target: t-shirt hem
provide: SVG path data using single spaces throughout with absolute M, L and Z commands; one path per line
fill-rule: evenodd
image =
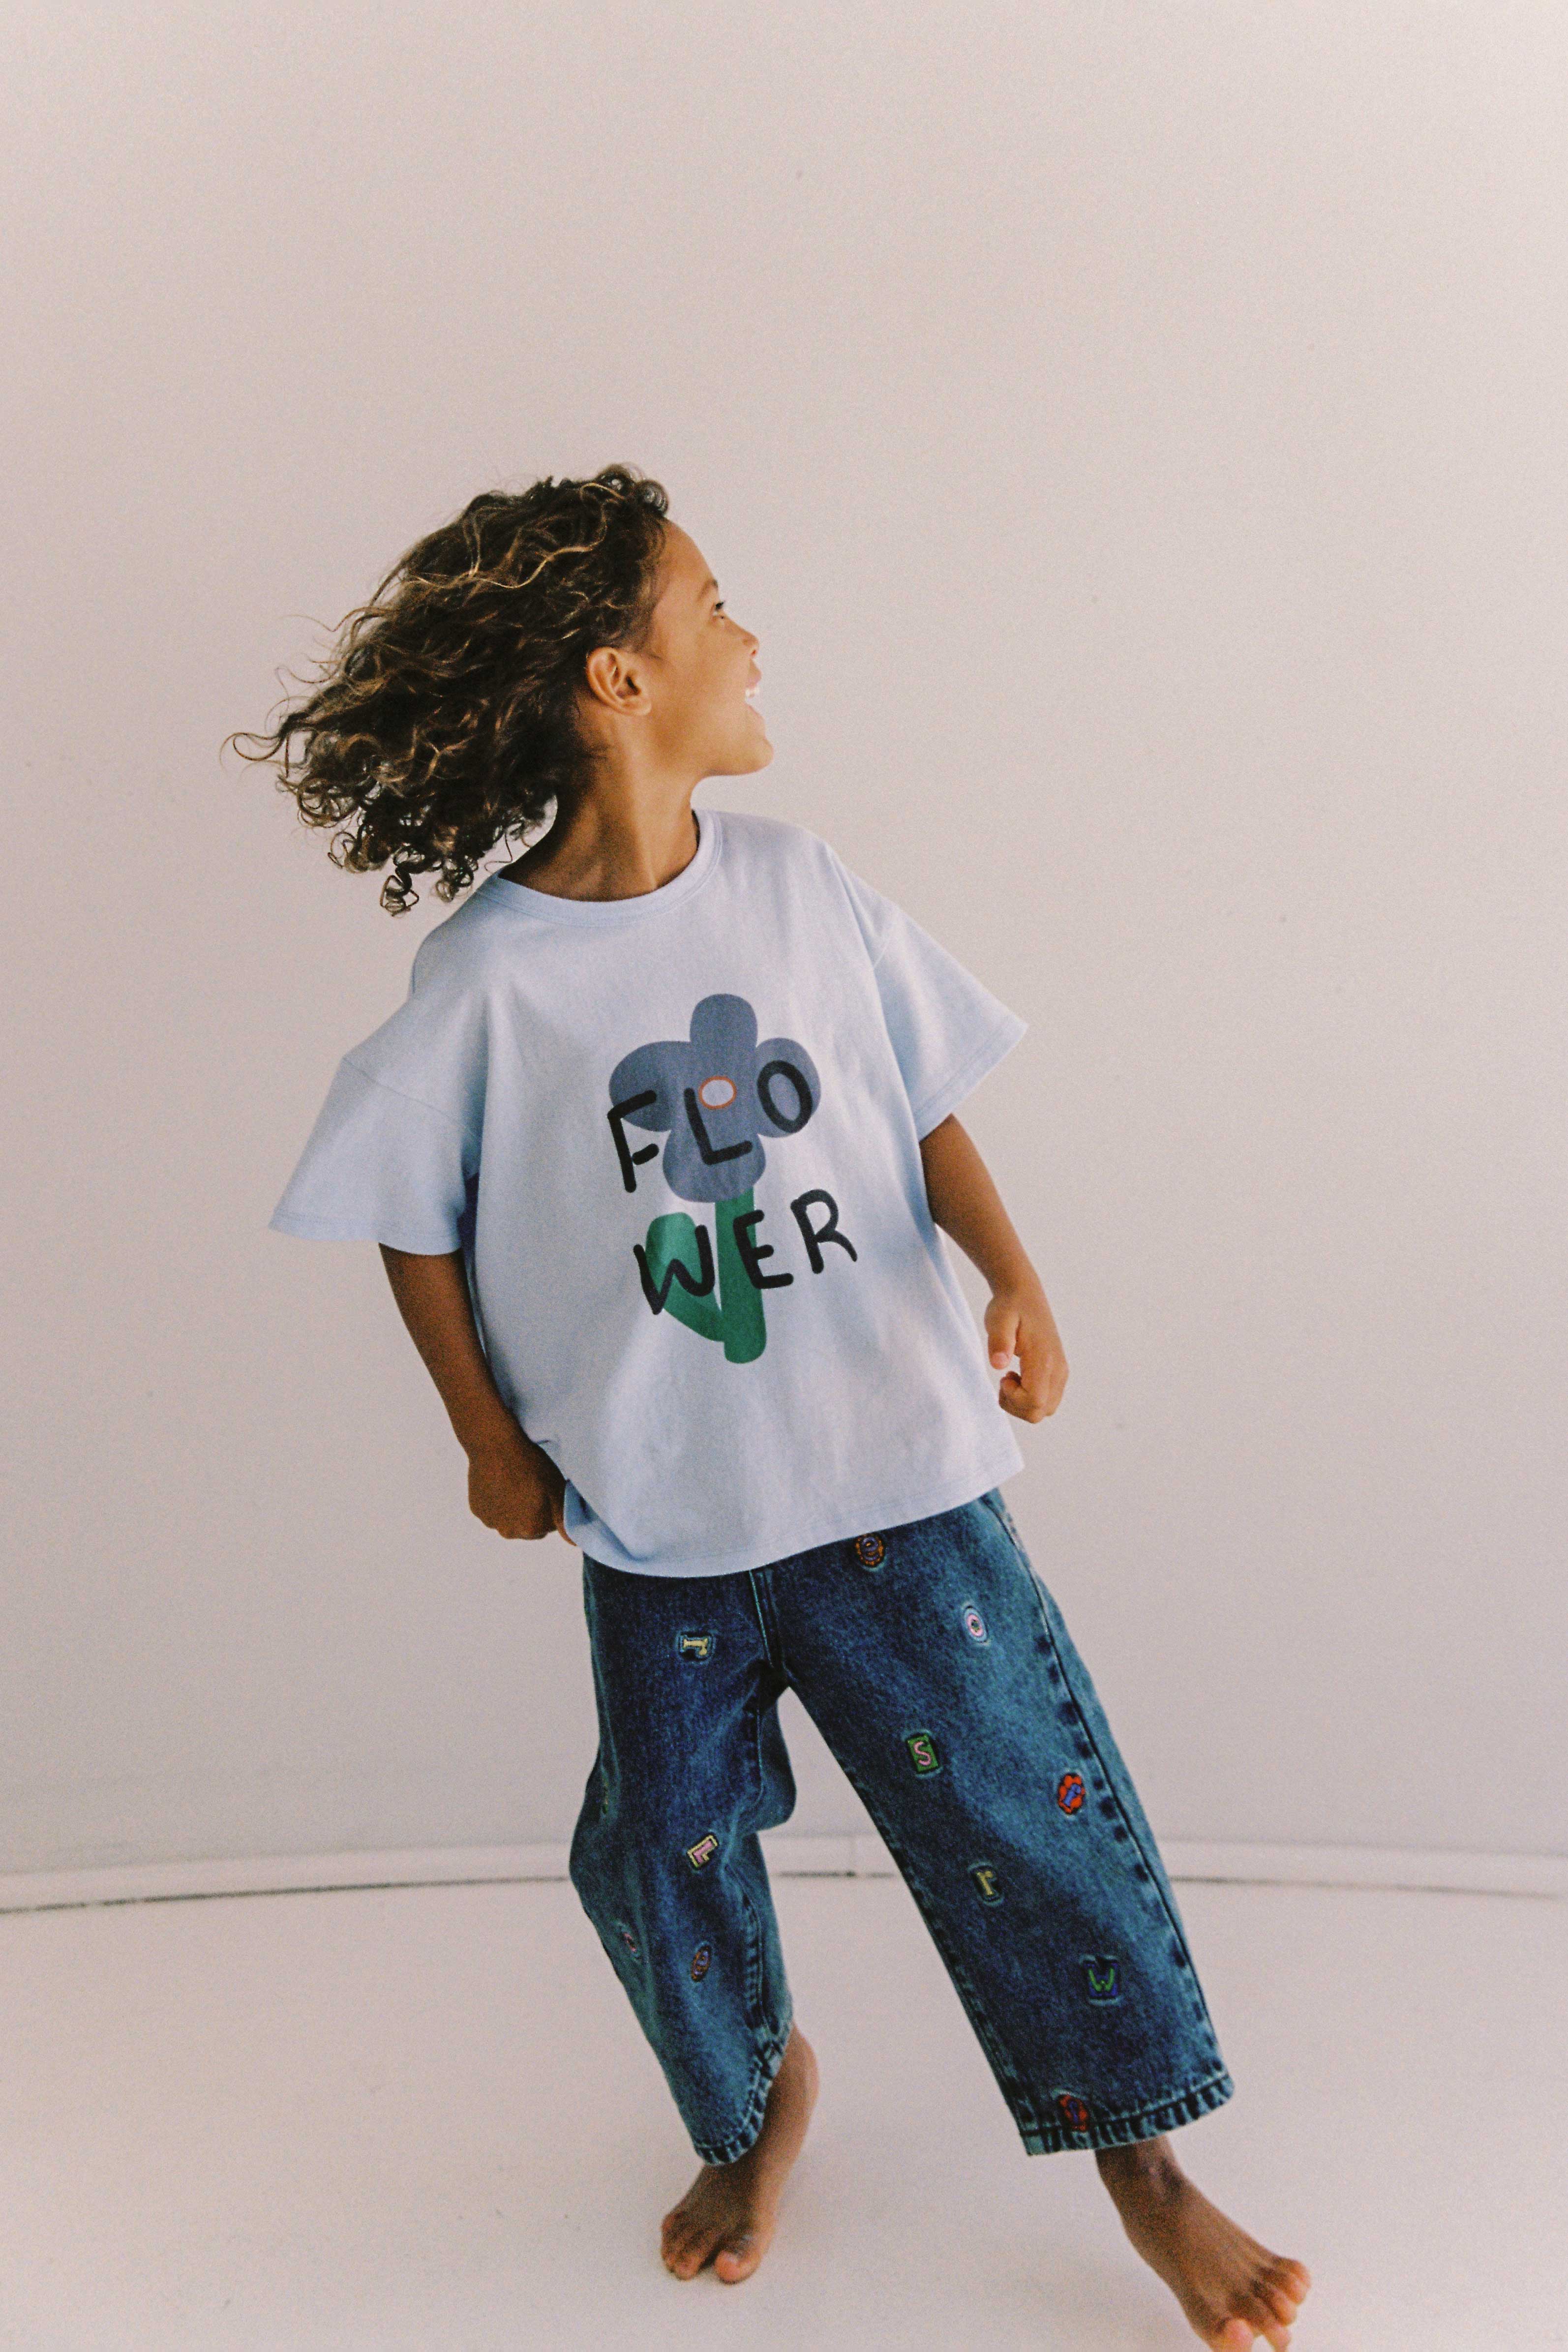
M 268 1229 L 298 1237 L 309 1238 L 372 1240 L 413 1255 L 448 1255 L 461 1246 L 460 1237 L 456 1234 L 437 1236 L 427 1232 L 384 1223 L 316 1217 L 294 1212 L 278 1212 L 268 1220 Z
M 754 1547 L 669 1563 L 597 1562 L 627 1573 L 657 1577 L 703 1577 L 735 1573 L 775 1564 L 836 1541 L 848 1540 L 864 1532 L 883 1532 L 946 1511 L 983 1496 L 1024 1467 L 1022 1454 L 1010 1430 L 1003 1430 L 1004 1444 L 990 1462 L 983 1462 L 922 1493 L 871 1500 L 836 1513 L 797 1533 L 786 1552 L 771 1551 L 759 1556 Z M 584 1543 L 584 1556 L 597 1559 Z M 591 1541 L 591 1530 L 585 1528 L 582 1534 Z
M 933 1095 L 928 1097 L 913 1113 L 918 1136 L 922 1139 L 944 1119 L 956 1107 L 1026 1034 L 1028 1024 L 1010 1010 L 990 1033 L 977 1053 Z

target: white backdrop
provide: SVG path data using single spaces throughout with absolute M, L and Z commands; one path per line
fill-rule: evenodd
M 976 5 L 313 5 L 10 9 L 5 19 L 8 980 L 19 1048 L 13 1082 L 8 1549 L 0 1669 L 0 1871 L 564 1838 L 595 1745 L 574 1551 L 503 1542 L 467 1516 L 463 1464 L 370 1244 L 304 1244 L 265 1230 L 339 1057 L 397 1004 L 437 899 L 395 920 L 221 738 L 261 719 L 400 550 L 480 488 L 629 460 L 658 475 L 762 647 L 773 765 L 698 798 L 804 821 L 923 921 L 1033 1025 L 963 1112 L 1039 1265 L 1072 1369 L 1007 1497 L 1085 1654 L 1161 1837 L 1563 1853 L 1563 603 L 1568 20 L 1558 6 Z M 800 1831 L 851 1830 L 859 1809 L 795 1712 Z

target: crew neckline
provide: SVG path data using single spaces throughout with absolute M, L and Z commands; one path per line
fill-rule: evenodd
M 498 870 L 488 877 L 484 887 L 494 892 L 496 904 L 539 919 L 581 925 L 613 925 L 641 919 L 680 903 L 703 885 L 719 856 L 721 829 L 720 811 L 692 807 L 692 814 L 699 830 L 699 845 L 690 861 L 673 879 L 649 892 L 612 899 L 583 899 L 548 893 L 509 877 Z

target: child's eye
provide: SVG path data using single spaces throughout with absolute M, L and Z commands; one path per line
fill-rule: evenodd
M 724 600 L 715 600 L 714 608 L 715 613 L 725 610 L 725 606 Z

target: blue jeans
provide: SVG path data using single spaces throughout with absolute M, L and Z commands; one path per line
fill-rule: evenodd
M 699 2157 L 717 2166 L 738 2159 L 754 2142 L 791 2027 L 792 2005 L 759 1832 L 788 1819 L 796 1793 L 776 1709 L 783 1690 L 795 1689 L 863 1801 L 915 1898 L 1029 2154 L 1130 2144 L 1197 2119 L 1233 2095 L 1165 1868 L 1094 1689 L 1051 1595 L 1033 1570 L 999 1488 L 964 1505 L 740 1572 L 697 1578 L 632 1575 L 585 1557 L 582 1564 L 601 1741 L 571 1847 L 570 1875 L 659 2062 Z

